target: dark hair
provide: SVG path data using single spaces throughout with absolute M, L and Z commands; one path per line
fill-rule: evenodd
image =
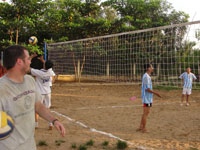
M 151 64 L 144 64 L 144 70 L 147 71 L 148 69 L 149 68 L 153 65 Z
M 53 62 L 51 60 L 47 60 L 45 63 L 45 69 L 47 70 L 53 67 Z
M 8 71 L 10 69 L 13 68 L 16 63 L 18 58 L 24 59 L 25 57 L 24 50 L 28 50 L 25 47 L 17 45 L 12 45 L 14 46 L 11 46 L 5 49 L 4 51 L 3 60 L 3 64 Z
M 31 62 L 30 67 L 35 69 L 39 69 L 39 70 L 43 68 L 43 62 L 42 61 L 38 59 L 41 55 L 40 56 L 39 55 L 35 56 L 34 58 L 32 58 Z

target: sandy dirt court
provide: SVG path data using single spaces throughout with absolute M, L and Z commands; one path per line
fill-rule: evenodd
M 87 141 L 94 140 L 94 146 L 88 146 L 86 150 L 117 150 L 117 141 L 120 139 L 125 141 L 129 144 L 127 150 L 134 150 L 138 149 L 151 150 L 200 150 L 200 95 L 199 90 L 193 90 L 190 98 L 191 102 L 191 106 L 180 106 L 180 98 L 182 90 L 156 90 L 161 94 L 162 98 L 154 97 L 154 102 L 147 121 L 147 127 L 148 133 L 137 132 L 136 130 L 139 126 L 143 109 L 141 99 L 141 86 L 131 85 L 92 83 L 64 83 L 54 83 L 52 90 L 52 106 L 51 111 L 64 125 L 67 132 L 64 138 L 61 137 L 54 127 L 53 131 L 48 130 L 48 123 L 42 119 L 39 120 L 39 127 L 36 131 L 35 136 L 38 150 L 73 150 L 72 145 L 75 144 L 78 150 L 80 145 L 84 145 Z M 39 146 L 38 143 L 44 140 L 48 146 Z M 109 146 L 101 146 L 104 141 L 109 141 Z M 128 99 L 133 96 L 138 97 L 133 101 Z

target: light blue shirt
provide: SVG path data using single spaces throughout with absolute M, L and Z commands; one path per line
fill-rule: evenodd
M 142 81 L 142 100 L 143 104 L 145 104 L 143 103 L 148 104 L 153 102 L 153 94 L 145 90 L 147 89 L 151 89 L 152 91 L 152 85 L 151 78 L 146 72 L 143 76 Z
M 183 79 L 184 85 L 183 87 L 188 89 L 192 89 L 192 83 L 193 79 L 196 80 L 197 79 L 195 75 L 193 73 L 189 73 L 189 75 L 187 72 L 183 72 L 185 73 L 181 74 L 179 78 L 182 79 Z

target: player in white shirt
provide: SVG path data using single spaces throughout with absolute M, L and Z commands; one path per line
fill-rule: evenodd
M 50 89 L 51 82 L 51 77 L 55 74 L 52 71 L 53 64 L 52 61 L 49 60 L 45 62 L 45 69 L 41 69 L 41 70 L 31 68 L 31 74 L 37 78 L 35 78 L 36 80 L 36 86 L 39 90 L 41 95 L 42 95 L 42 99 L 41 102 L 46 108 L 50 108 L 51 104 L 51 87 Z M 38 117 L 36 114 L 36 127 L 38 127 Z M 49 123 L 49 129 L 52 129 L 52 123 Z
M 195 75 L 192 73 L 191 72 L 191 68 L 189 67 L 187 67 L 186 72 L 183 73 L 178 77 L 183 80 L 183 85 L 184 83 L 183 87 L 183 91 L 181 99 L 181 107 L 183 104 L 185 94 L 186 96 L 186 106 L 187 106 L 191 105 L 189 103 L 189 95 L 191 95 L 192 88 L 192 84 L 193 80 L 196 80 L 197 79 Z

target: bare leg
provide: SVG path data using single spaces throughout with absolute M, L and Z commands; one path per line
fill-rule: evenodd
M 186 105 L 189 106 L 189 95 L 186 95 Z
M 182 94 L 181 101 L 182 104 L 184 100 L 184 94 Z
M 143 107 L 143 114 L 141 120 L 140 126 L 138 130 L 140 130 L 144 132 L 146 132 L 146 127 L 147 117 L 150 111 L 150 107 Z
M 53 125 L 50 121 L 48 124 L 49 128 L 49 130 L 52 130 L 53 129 Z M 50 107 L 48 107 L 46 108 L 49 109 L 50 112 Z
M 39 116 L 36 112 L 35 114 L 35 128 L 38 128 L 38 122 Z
M 39 116 L 36 112 L 35 115 L 35 122 L 38 122 Z

